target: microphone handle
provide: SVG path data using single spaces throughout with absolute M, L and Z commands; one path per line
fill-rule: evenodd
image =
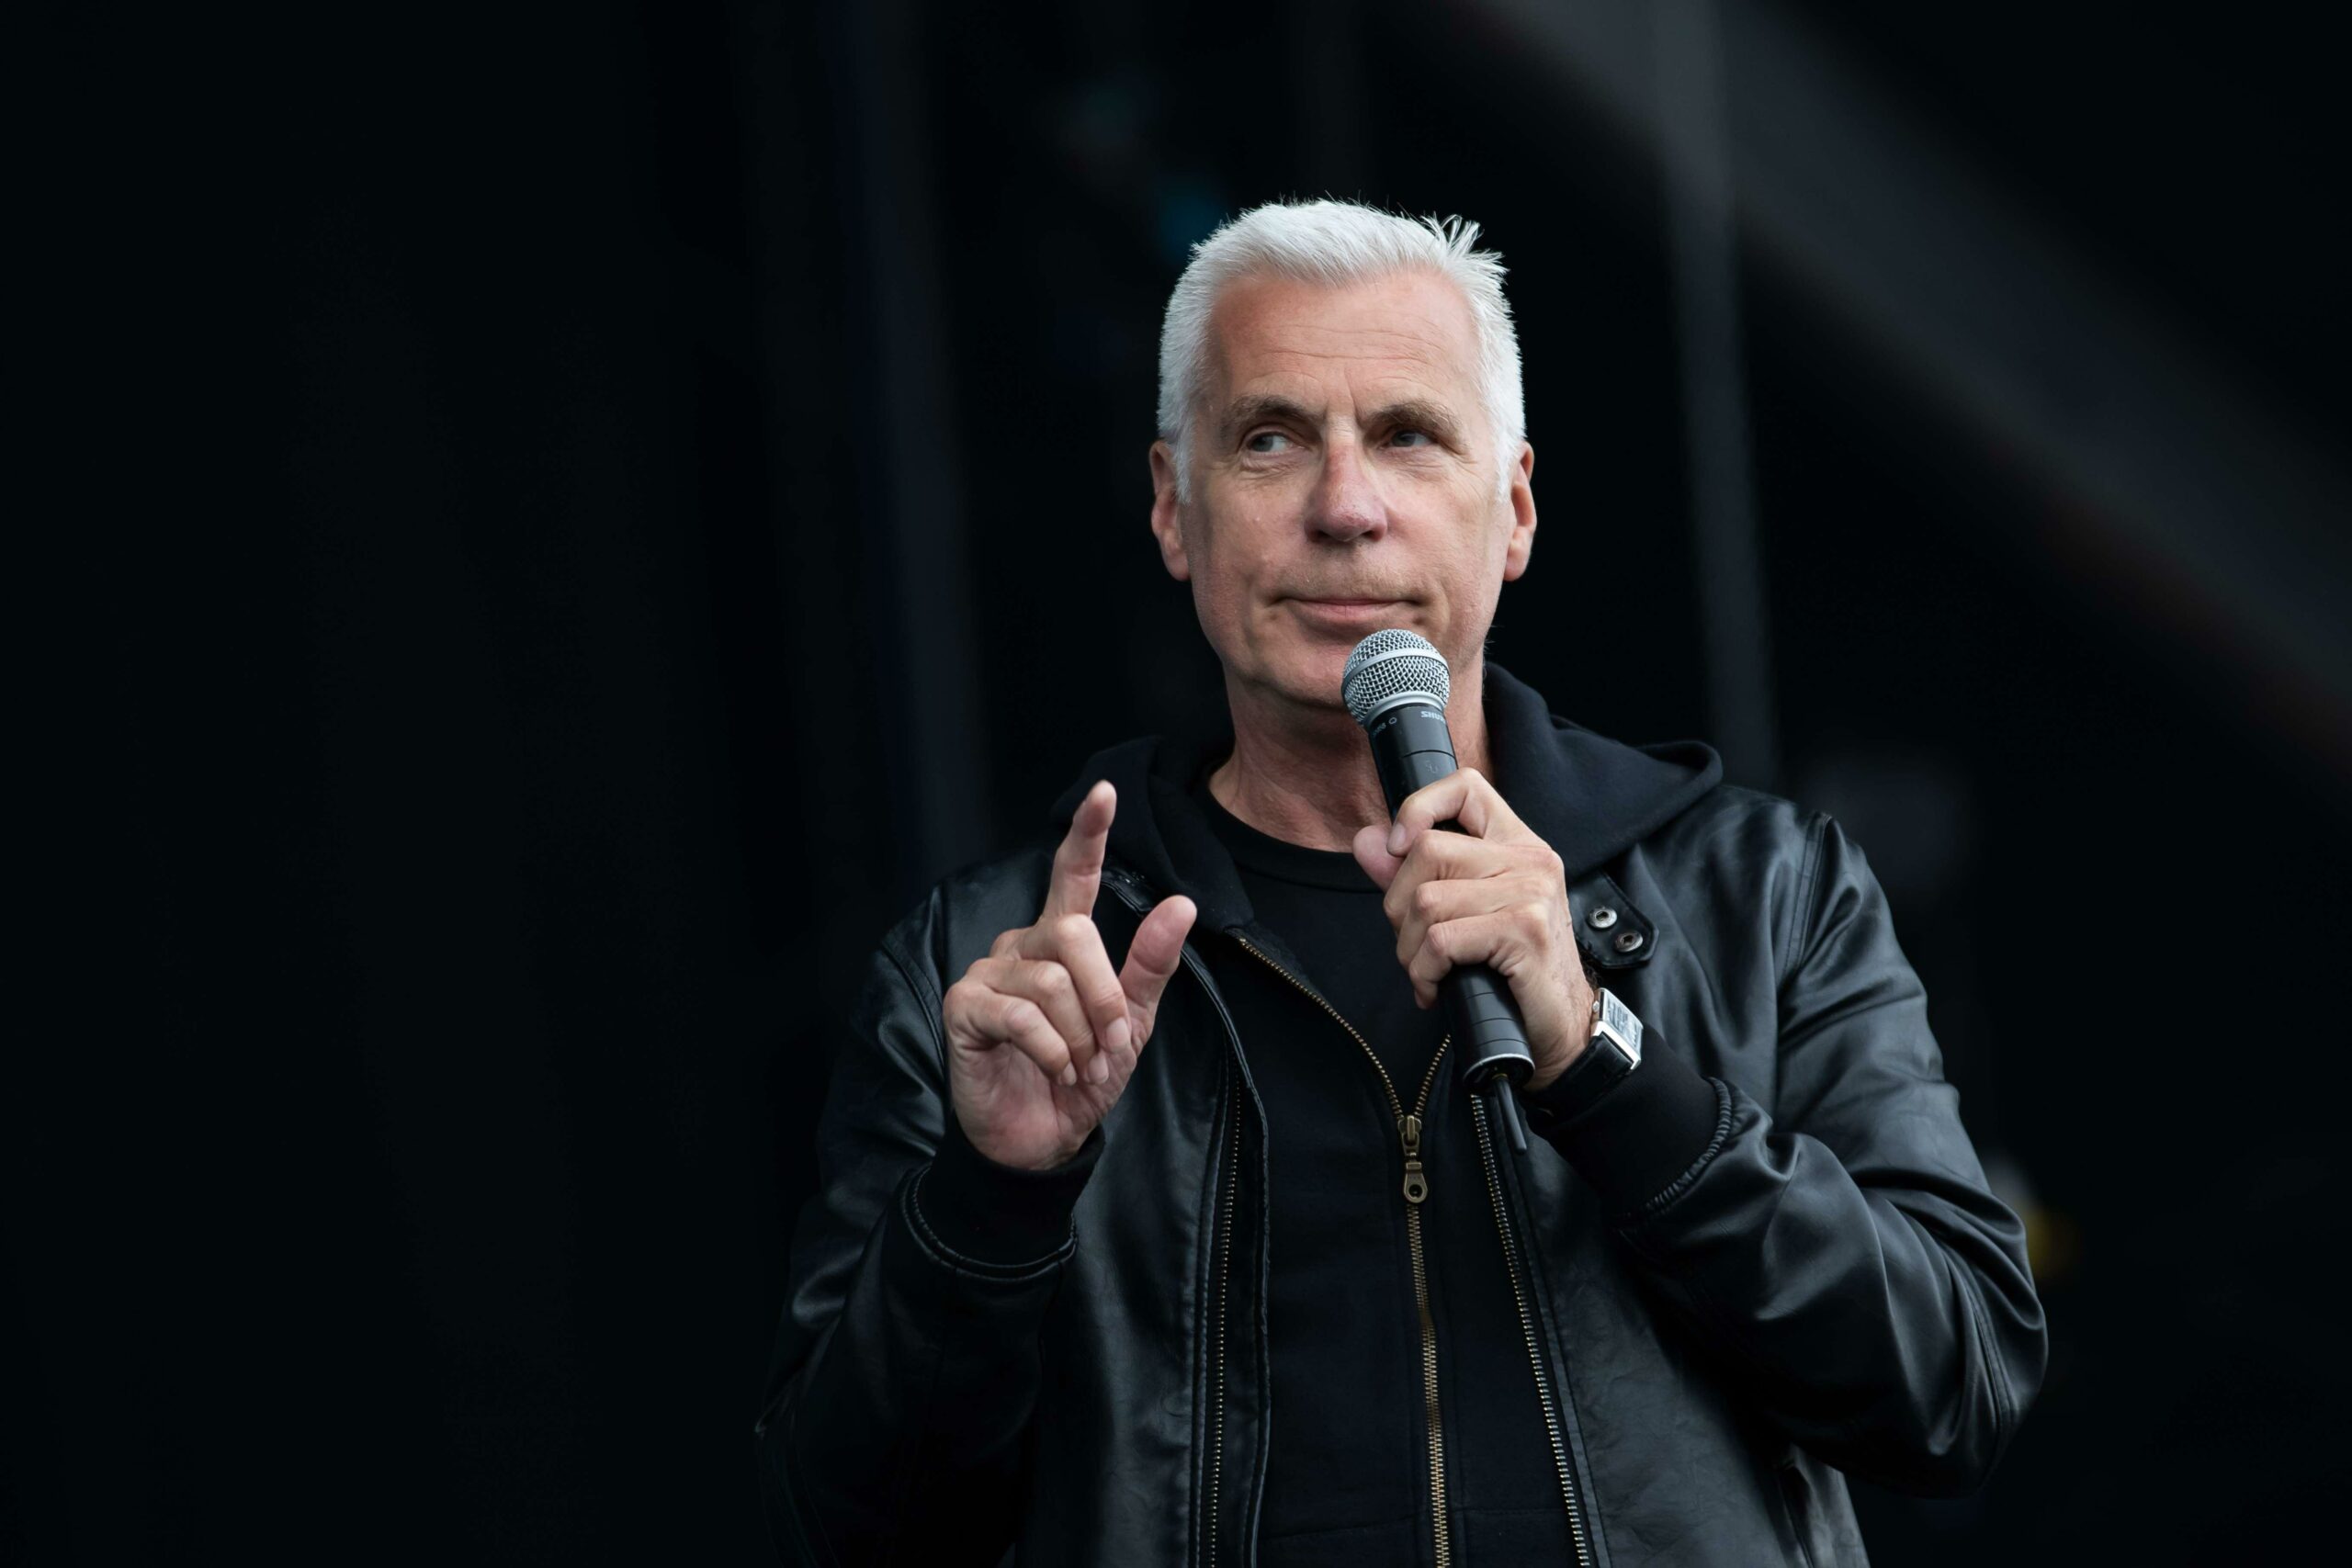
M 1500 1078 L 1517 1086 L 1533 1071 L 1524 1024 L 1507 982 L 1486 964 L 1458 965 L 1442 977 L 1439 987 L 1455 1041 L 1457 1073 L 1472 1090 L 1483 1090 Z M 1408 795 L 1454 773 L 1458 767 L 1442 710 L 1423 703 L 1405 703 L 1377 716 L 1366 728 L 1391 818 Z M 1516 1145 L 1524 1146 L 1515 1102 L 1505 1093 L 1500 1111 Z M 1449 820 L 1437 826 L 1459 831 L 1459 824 Z

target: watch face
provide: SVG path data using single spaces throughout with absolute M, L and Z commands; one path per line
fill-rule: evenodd
M 1622 1047 L 1630 1059 L 1631 1065 L 1637 1066 L 1641 1060 L 1642 1023 L 1627 1006 L 1611 992 L 1604 988 L 1597 994 L 1601 1012 L 1595 1025 L 1596 1032 L 1605 1032 Z

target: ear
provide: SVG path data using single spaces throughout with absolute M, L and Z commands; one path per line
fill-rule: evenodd
M 1177 473 L 1175 454 L 1167 441 L 1154 441 L 1149 452 L 1154 494 L 1149 524 L 1170 577 L 1181 582 L 1190 581 L 1190 568 L 1182 539 L 1177 496 Z
M 1525 573 L 1532 552 L 1538 516 L 1532 492 L 1532 446 L 1522 441 L 1518 459 L 1511 469 L 1508 499 L 1513 519 L 1507 547 L 1503 581 L 1516 581 Z

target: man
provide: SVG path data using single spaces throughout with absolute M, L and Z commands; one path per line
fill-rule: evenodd
M 1150 528 L 1224 666 L 1232 732 L 1202 743 L 1147 739 L 1099 753 L 1056 809 L 1056 837 L 952 876 L 883 940 L 833 1082 L 820 1136 L 823 1190 L 802 1214 L 761 1454 L 775 1529 L 788 1558 L 826 1562 L 1134 1564 L 1726 1563 L 1861 1562 L 1843 1471 L 1922 1493 L 1979 1485 L 2037 1388 L 2046 1347 L 2017 1220 L 1988 1193 L 1875 878 L 1833 820 L 1722 783 L 1706 746 L 1626 747 L 1551 716 L 1542 697 L 1482 659 L 1500 588 L 1528 569 L 1536 524 L 1515 344 L 1495 257 L 1470 250 L 1476 232 L 1320 201 L 1250 211 L 1201 245 L 1170 300 Z M 1447 717 L 1462 770 L 1407 800 L 1392 829 L 1363 736 L 1338 699 L 1346 654 L 1385 626 L 1426 636 L 1454 672 Z M 1503 976 L 1526 1022 L 1535 1072 L 1518 1092 L 1540 1138 L 1520 1156 L 1450 1073 L 1437 982 L 1470 963 Z

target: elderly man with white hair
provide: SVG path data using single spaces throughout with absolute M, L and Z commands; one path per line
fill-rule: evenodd
M 1876 878 L 1834 819 L 1724 782 L 1702 743 L 1628 747 L 1572 724 L 1483 655 L 1502 586 L 1529 570 L 1537 525 L 1516 342 L 1497 256 L 1472 249 L 1477 230 L 1317 201 L 1255 209 L 1198 246 L 1166 310 L 1150 531 L 1223 665 L 1229 729 L 1125 742 L 1094 755 L 1037 841 L 952 875 L 880 941 L 820 1122 L 820 1190 L 802 1213 L 759 1454 L 778 1550 L 808 1563 L 1163 1564 L 1812 1563 L 1863 1561 L 1845 1473 L 1928 1495 L 1979 1486 L 2038 1388 L 2046 1344 L 2018 1220 L 1989 1193 Z M 1364 734 L 1340 698 L 1343 663 L 1367 633 L 1394 626 L 1427 638 L 1453 671 L 1444 713 L 1460 768 L 1389 811 Z M 1475 964 L 1508 985 L 1533 1067 L 1509 1093 L 1541 1135 L 1519 1151 L 1451 1067 L 1441 984 Z

